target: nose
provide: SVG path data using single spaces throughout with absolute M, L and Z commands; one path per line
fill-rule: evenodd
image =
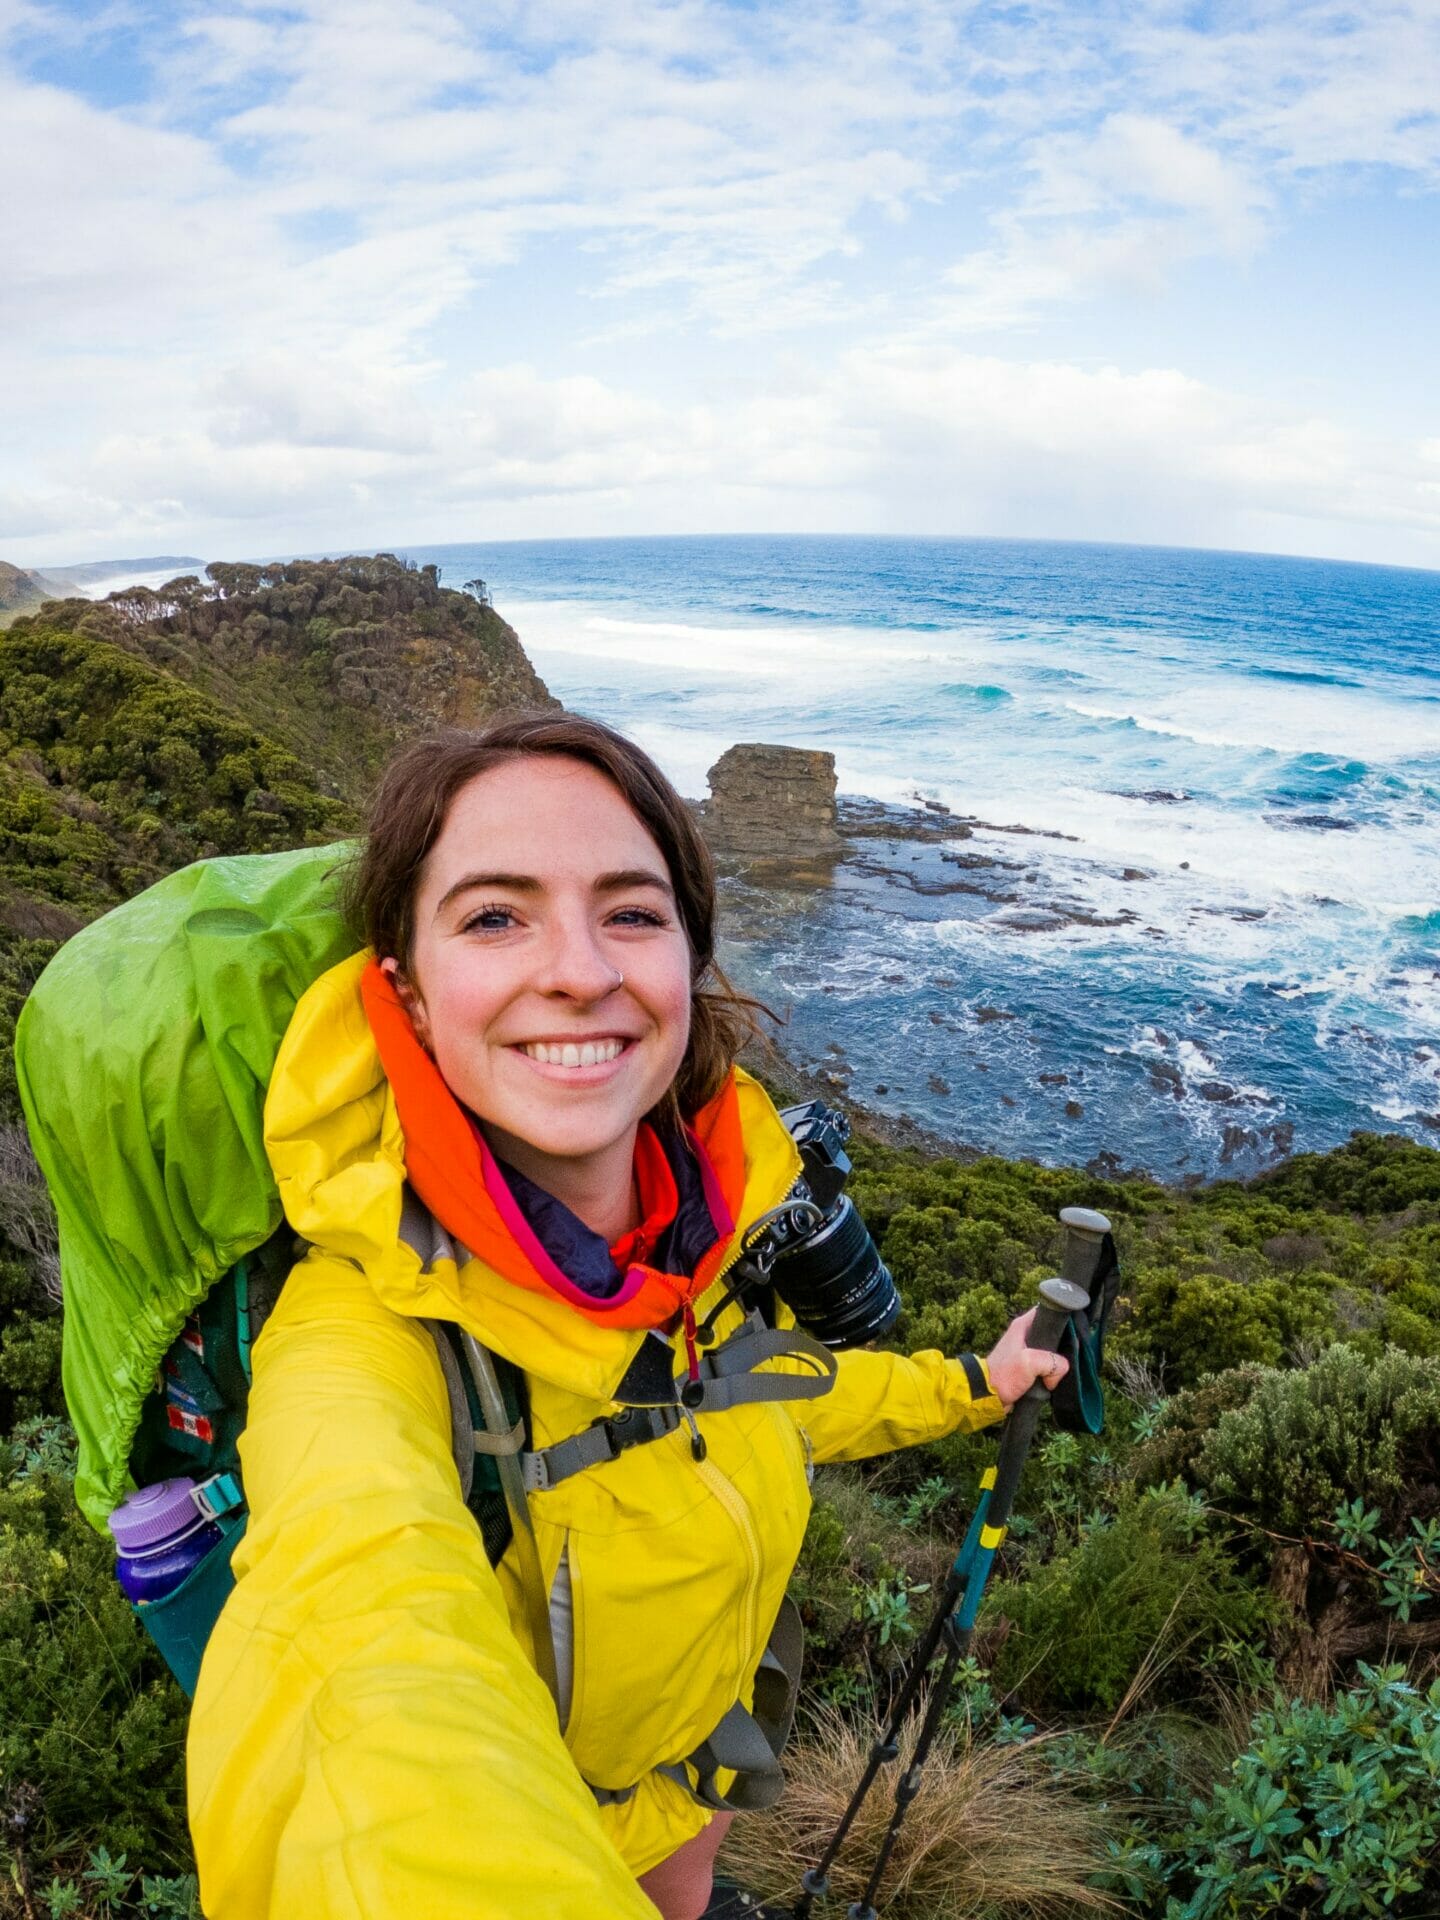
M 567 917 L 555 925 L 535 982 L 537 990 L 545 994 L 562 996 L 586 1006 L 602 1001 L 621 984 L 624 975 L 608 955 L 598 929 L 586 918 L 571 919 Z

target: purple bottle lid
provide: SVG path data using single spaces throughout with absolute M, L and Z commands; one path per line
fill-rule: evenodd
M 188 1477 L 178 1477 L 133 1491 L 110 1515 L 107 1523 L 121 1554 L 139 1552 L 192 1531 L 211 1517 L 200 1508 L 195 1498 L 196 1482 Z

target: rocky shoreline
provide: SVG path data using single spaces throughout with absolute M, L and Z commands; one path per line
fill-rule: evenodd
M 712 795 L 696 809 L 721 875 L 722 936 L 737 949 L 778 947 L 781 928 L 808 914 L 838 907 L 893 916 L 897 889 L 912 897 L 904 918 L 984 919 L 987 931 L 1019 937 L 1069 928 L 1101 929 L 1136 924 L 1141 916 L 1126 909 L 1103 914 L 1065 892 L 1063 879 L 1034 861 L 1026 845 L 1042 839 L 1077 844 L 1074 836 L 962 815 L 916 793 L 909 804 L 836 794 L 831 756 L 764 744 L 730 748 L 711 773 Z M 877 1103 L 915 1097 L 881 1073 L 862 1094 L 841 1034 L 815 1023 L 811 996 L 810 1034 L 803 1045 L 787 1030 L 745 1062 L 787 1093 L 843 1105 L 859 1137 L 973 1162 L 988 1150 Z M 1188 1080 L 1163 1053 L 1172 1037 L 1156 1029 L 1158 1056 L 1143 1063 L 1151 1093 L 1161 1099 L 1193 1100 L 1215 1109 L 1217 1175 L 1276 1164 L 1292 1151 L 1295 1129 L 1271 1099 L 1259 1100 L 1219 1076 Z M 942 1061 L 924 1078 L 922 1099 L 961 1100 L 972 1112 L 1016 1106 L 1014 1091 L 964 1095 L 959 1081 L 991 1071 L 977 1046 L 982 1031 L 1017 1020 L 1020 1015 L 990 1000 L 946 1004 L 960 980 L 941 970 L 926 982 L 938 995 L 923 1017 L 957 1036 L 955 1068 Z M 1032 1074 L 1035 1088 L 1051 1093 L 1061 1126 L 1085 1121 L 1087 1086 L 1042 1054 Z M 1093 1135 L 1085 1169 L 1097 1177 L 1165 1179 L 1104 1147 L 1095 1152 Z M 1147 880 L 1145 869 L 1116 866 L 1109 876 L 1122 883 Z M 908 976 L 899 971 L 880 978 L 902 989 Z M 1206 1177 L 1191 1170 L 1177 1184 L 1191 1187 Z M 1155 793 L 1156 804 L 1176 804 L 1183 796 Z M 1258 910 L 1236 905 L 1233 917 L 1252 919 Z M 1138 928 L 1161 942 L 1162 928 Z

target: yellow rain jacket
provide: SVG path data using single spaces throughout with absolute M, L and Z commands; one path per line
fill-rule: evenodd
M 809 1505 L 806 1462 L 856 1459 L 995 1421 L 1004 1411 L 995 1396 L 972 1398 L 962 1366 L 937 1354 L 842 1353 L 834 1387 L 823 1399 L 744 1405 L 701 1417 L 709 1455 L 697 1463 L 684 1428 L 531 1496 L 546 1590 L 566 1571 L 573 1618 L 573 1668 L 565 1726 L 535 1669 L 512 1552 L 493 1570 L 459 1489 L 444 1376 L 424 1318 L 451 1319 L 524 1371 L 535 1447 L 557 1443 L 615 1409 L 613 1393 L 644 1335 L 590 1323 L 560 1299 L 515 1285 L 405 1207 L 405 1142 L 358 991 L 363 955 L 326 973 L 301 1000 L 278 1059 L 266 1110 L 267 1145 L 290 1222 L 308 1244 L 256 1346 L 248 1428 L 240 1445 L 251 1522 L 234 1560 L 237 1583 L 206 1650 L 190 1726 L 188 1794 L 205 1914 L 220 1920 L 654 1920 L 636 1879 L 704 1827 L 711 1815 L 657 1767 L 686 1757 L 750 1689 L 803 1537 Z M 738 1075 L 746 1190 L 736 1233 L 782 1200 L 800 1171 L 794 1144 L 762 1089 Z M 639 1788 L 624 1804 L 598 1805 L 588 1785 Z M 723 1339 L 741 1320 L 733 1307 L 718 1324 Z

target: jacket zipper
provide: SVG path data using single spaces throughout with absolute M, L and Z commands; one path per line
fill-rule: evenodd
M 696 1304 L 713 1287 L 724 1279 L 741 1258 L 744 1241 L 750 1227 L 737 1226 L 725 1255 L 713 1274 L 709 1275 L 693 1297 Z M 792 1144 L 793 1165 L 788 1179 L 768 1207 L 761 1206 L 754 1217 L 758 1219 L 781 1204 L 803 1171 L 803 1162 Z
M 744 1603 L 745 1618 L 748 1624 L 748 1636 L 745 1642 L 746 1656 L 756 1648 L 758 1628 L 757 1612 L 762 1559 L 759 1541 L 748 1505 L 737 1487 L 712 1461 L 702 1459 L 696 1462 L 696 1469 L 717 1500 L 729 1515 L 741 1535 L 748 1557 L 748 1569 Z

